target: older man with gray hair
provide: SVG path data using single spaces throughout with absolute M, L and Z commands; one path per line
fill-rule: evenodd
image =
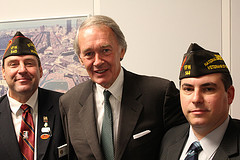
M 75 49 L 80 61 L 85 67 L 91 79 L 73 88 L 60 98 L 60 109 L 62 117 L 69 149 L 69 159 L 102 160 L 134 160 L 154 160 L 158 158 L 158 153 L 163 134 L 171 127 L 181 123 L 185 120 L 179 103 L 179 93 L 172 81 L 160 78 L 138 75 L 130 72 L 121 67 L 121 61 L 124 57 L 127 48 L 127 44 L 124 36 L 118 25 L 110 17 L 97 15 L 89 18 L 81 25 L 76 36 Z

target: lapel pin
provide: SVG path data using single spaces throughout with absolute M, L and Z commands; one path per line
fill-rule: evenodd
M 49 126 L 48 125 L 48 117 L 47 116 L 43 116 L 44 127 L 41 128 L 41 131 L 42 133 L 40 137 L 42 138 L 40 139 L 49 139 L 47 138 L 51 137 L 51 131 Z
M 23 131 L 23 139 L 28 139 L 28 131 Z

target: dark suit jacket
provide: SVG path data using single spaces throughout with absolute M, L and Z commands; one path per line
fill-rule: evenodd
M 177 160 L 179 159 L 181 155 L 189 134 L 189 125 L 190 124 L 186 123 L 185 124 L 175 127 L 174 128 L 169 130 L 164 137 L 162 142 L 160 154 L 160 160 Z M 229 160 L 227 159 L 236 160 L 240 160 L 240 120 L 232 119 L 230 119 L 227 129 L 214 157 L 213 160 Z
M 61 122 L 61 119 L 59 111 L 59 97 L 63 94 L 39 88 L 38 99 L 38 120 L 37 137 L 38 135 L 37 144 L 37 154 L 38 160 L 53 160 L 58 159 L 58 152 L 57 147 L 62 145 L 66 143 Z M 21 154 L 12 120 L 11 112 L 8 99 L 6 95 L 5 95 L 0 98 L 0 159 L 11 160 L 18 160 L 23 159 Z M 52 136 L 46 140 L 40 139 L 41 133 L 41 129 L 44 125 L 43 116 L 47 116 L 48 118 L 49 126 L 52 132 Z
M 164 134 L 166 129 L 180 123 L 184 120 L 179 101 L 179 93 L 174 84 L 174 83 L 164 79 L 154 77 L 140 76 L 124 70 L 124 80 L 119 125 L 118 141 L 117 146 L 115 149 L 115 160 L 146 160 L 146 159 L 150 160 L 157 159 L 160 146 L 160 142 Z M 100 147 L 95 116 L 95 105 L 93 89 L 94 83 L 90 80 L 89 80 L 73 88 L 60 98 L 60 110 L 69 147 L 70 160 L 77 158 L 85 160 L 104 160 L 103 155 Z M 151 133 L 137 139 L 133 139 L 133 135 L 147 130 L 151 130 Z

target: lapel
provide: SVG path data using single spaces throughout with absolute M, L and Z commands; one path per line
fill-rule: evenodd
M 116 160 L 117 160 L 121 159 L 124 152 L 130 139 L 132 138 L 133 132 L 143 107 L 141 103 L 137 100 L 142 94 L 139 90 L 139 86 L 136 85 L 136 83 L 131 75 L 128 71 L 124 70 L 124 78 L 123 91 L 122 98 L 120 115 L 119 126 L 118 140 L 116 149 L 115 154 Z
M 97 130 L 97 126 L 95 116 L 95 103 L 93 91 L 93 87 L 94 83 L 92 81 L 88 81 L 82 93 L 85 93 L 79 97 L 79 102 L 82 107 L 82 109 L 80 113 L 79 114 L 80 121 L 85 123 L 82 123 L 85 133 L 88 143 L 96 159 L 99 160 L 103 159 L 103 156 L 101 151 L 101 147 L 99 143 L 99 140 Z
M 8 154 L 9 159 L 22 159 L 22 157 L 20 149 L 18 145 L 18 143 L 15 131 L 12 120 L 11 116 L 11 112 L 8 99 L 6 95 L 5 96 L 1 98 L 0 106 L 0 132 L 1 130 L 0 137 L 1 147 L 5 146 L 5 151 L 6 149 L 7 153 L 0 153 L 1 154 Z
M 226 160 L 230 157 L 235 154 L 235 155 L 239 155 L 239 150 L 238 152 L 240 146 L 239 145 L 239 138 L 238 140 L 239 133 L 237 132 L 237 128 L 239 128 L 235 123 L 233 119 L 230 118 L 229 124 L 225 134 L 219 147 L 213 159 L 214 160 L 223 159 L 221 160 Z
M 185 145 L 186 141 L 188 137 L 189 131 L 189 125 L 187 124 L 186 126 L 185 124 L 182 131 L 184 132 L 176 133 L 176 143 L 175 143 L 172 145 L 168 147 L 167 151 L 166 155 L 167 153 L 167 160 L 170 160 L 179 159 L 182 153 L 183 148 Z
M 39 160 L 43 159 L 45 154 L 48 147 L 49 142 L 51 138 L 45 139 L 40 138 L 40 137 L 42 134 L 41 130 L 43 126 L 44 128 L 43 116 L 47 116 L 48 120 L 48 126 L 49 126 L 51 130 L 53 130 L 53 126 L 55 118 L 55 112 L 52 110 L 53 106 L 52 101 L 48 100 L 46 100 L 46 97 L 49 97 L 47 92 L 44 90 L 40 88 L 38 88 L 38 118 L 37 135 L 37 156 Z

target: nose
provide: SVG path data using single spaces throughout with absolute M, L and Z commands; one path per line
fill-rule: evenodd
M 203 102 L 203 97 L 200 90 L 196 89 L 198 90 L 195 90 L 193 95 L 192 102 L 192 103 L 197 104 L 199 104 Z
M 28 70 L 27 69 L 24 63 L 20 63 L 18 71 L 20 73 L 24 73 Z
M 103 62 L 102 58 L 100 54 L 96 53 L 94 58 L 94 62 L 93 65 L 96 66 L 100 66 Z

